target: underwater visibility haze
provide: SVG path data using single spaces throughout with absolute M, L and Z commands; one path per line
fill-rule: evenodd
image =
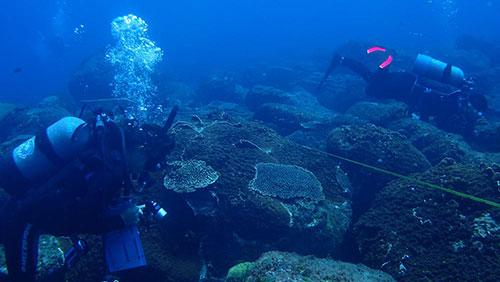
M 325 52 L 331 54 L 332 47 L 350 39 L 372 41 L 390 46 L 413 46 L 426 49 L 443 46 L 453 46 L 456 35 L 469 34 L 488 39 L 498 38 L 498 6 L 492 1 L 413 1 L 409 3 L 388 0 L 354 2 L 342 0 L 307 3 L 300 1 L 184 1 L 180 3 L 152 1 L 52 1 L 46 0 L 33 3 L 29 1 L 16 1 L 4 3 L 1 16 L 3 42 L 1 46 L 3 70 L 1 88 L 3 96 L 31 101 L 36 100 L 36 88 L 46 92 L 64 91 L 71 72 L 87 57 L 112 43 L 110 24 L 114 18 L 132 13 L 145 19 L 150 26 L 151 37 L 168 53 L 164 66 L 182 74 L 204 72 L 221 65 L 245 63 L 260 59 L 271 60 L 287 59 L 294 56 L 309 57 L 316 52 Z M 23 68 L 23 78 L 10 74 L 16 67 Z M 25 84 L 23 79 L 28 79 L 33 83 Z
M 500 281 L 500 151 L 500 3 L 489 0 L 350 1 L 346 0 L 293 1 L 229 0 L 142 1 L 22 0 L 2 3 L 0 11 L 0 217 L 0 281 L 224 281 L 228 282 L 283 281 Z

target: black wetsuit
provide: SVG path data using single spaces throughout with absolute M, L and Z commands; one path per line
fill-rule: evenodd
M 77 234 L 100 234 L 124 227 L 120 214 L 130 206 L 130 200 L 120 196 L 121 192 L 128 194 L 132 188 L 125 153 L 125 137 L 130 148 L 140 148 L 147 153 L 143 173 L 155 165 L 173 149 L 175 141 L 168 132 L 174 121 L 179 107 L 174 105 L 164 126 L 147 125 L 131 127 L 127 126 L 125 131 L 112 121 L 103 121 L 103 128 L 93 127 L 91 139 L 86 149 L 72 162 L 59 165 L 57 158 L 50 154 L 50 149 L 42 147 L 41 151 L 53 164 L 61 168 L 59 172 L 44 184 L 19 190 L 19 185 L 9 185 L 13 175 L 23 176 L 14 168 L 11 159 L 7 157 L 0 159 L 0 185 L 12 195 L 8 200 L 0 198 L 0 243 L 4 243 L 6 252 L 9 275 L 12 281 L 34 281 L 36 273 L 39 234 L 44 233 L 59 236 L 71 236 Z M 97 124 L 94 119 L 90 124 Z M 36 140 L 42 139 L 38 134 Z
M 412 73 L 403 71 L 391 72 L 388 67 L 384 68 L 379 68 L 373 71 L 369 70 L 366 66 L 354 60 L 337 56 L 335 56 L 323 79 L 322 84 L 337 66 L 343 66 L 348 68 L 363 78 L 367 84 L 365 91 L 368 96 L 383 99 L 394 99 L 406 103 L 409 107 L 411 112 L 417 113 L 422 119 L 427 120 L 432 117 L 437 126 L 452 132 L 458 133 L 466 136 L 471 134 L 473 129 L 474 124 L 478 117 L 477 113 L 469 106 L 463 91 L 457 91 L 450 95 L 447 88 L 445 92 L 422 86 L 417 80 L 417 76 Z
M 348 58 L 342 58 L 339 64 L 343 66 L 347 67 L 360 76 L 367 82 L 366 92 L 367 96 L 384 99 L 395 99 L 400 101 L 409 102 L 409 95 L 416 80 L 416 76 L 414 74 L 406 72 L 390 72 L 388 68 L 378 69 L 374 71 L 370 71 L 367 67 L 356 61 Z
M 54 176 L 44 185 L 30 189 L 22 195 L 11 196 L 0 208 L 0 242 L 4 242 L 9 278 L 13 281 L 34 281 L 36 275 L 39 234 L 51 234 L 57 236 L 69 236 L 79 234 L 101 234 L 124 226 L 119 212 L 110 213 L 109 211 L 123 186 L 124 180 L 124 172 L 119 164 L 120 160 L 111 165 L 108 161 L 104 161 L 101 153 L 92 147 L 84 156 L 65 165 L 58 174 Z

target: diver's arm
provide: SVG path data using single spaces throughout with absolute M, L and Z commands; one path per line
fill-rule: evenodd
M 129 206 L 121 205 L 114 207 L 108 207 L 104 209 L 98 205 L 93 206 L 80 206 L 76 207 L 81 211 L 75 214 L 75 218 L 70 222 L 65 223 L 66 227 L 70 231 L 74 233 L 101 234 L 114 230 L 120 229 L 128 224 L 124 222 L 122 214 Z
M 99 162 L 97 167 L 93 169 L 90 175 L 83 183 L 79 183 L 81 191 L 85 191 L 83 196 L 79 197 L 72 212 L 74 219 L 70 222 L 65 223 L 68 229 L 76 229 L 71 233 L 81 233 L 100 234 L 115 229 L 119 229 L 125 225 L 121 217 L 121 212 L 129 206 L 121 201 L 114 202 L 119 198 L 119 194 L 122 188 L 122 178 L 117 171 L 106 168 Z

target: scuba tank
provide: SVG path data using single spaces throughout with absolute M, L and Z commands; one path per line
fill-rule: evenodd
M 12 195 L 18 196 L 22 195 L 28 190 L 43 183 L 56 174 L 63 165 L 74 159 L 78 154 L 86 148 L 90 138 L 90 130 L 86 122 L 81 119 L 74 117 L 64 117 L 50 126 L 45 130 L 13 149 L 11 153 L 3 157 L 0 163 L 0 186 Z
M 419 76 L 425 77 L 436 81 L 454 86 L 460 89 L 464 84 L 464 72 L 459 68 L 443 62 L 426 55 L 418 54 L 415 62 L 413 68 L 413 72 Z

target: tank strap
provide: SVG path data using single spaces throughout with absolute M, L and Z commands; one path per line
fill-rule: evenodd
M 443 72 L 443 78 L 442 76 L 443 82 L 448 83 L 450 82 L 451 76 L 452 65 L 451 64 L 447 64 Z
M 42 130 L 39 134 L 36 135 L 35 142 L 35 147 L 40 149 L 40 150 L 55 166 L 60 167 L 67 163 L 67 161 L 60 157 L 55 151 L 51 143 L 47 134 L 46 130 Z

